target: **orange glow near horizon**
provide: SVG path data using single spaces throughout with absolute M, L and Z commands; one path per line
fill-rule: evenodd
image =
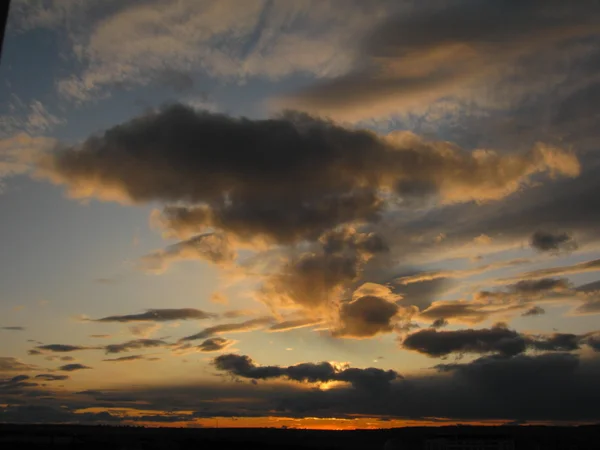
M 128 415 L 124 415 L 122 424 L 151 427 L 186 428 L 209 428 L 213 429 L 228 428 L 280 428 L 340 431 L 345 430 L 371 430 L 413 427 L 434 427 L 460 425 L 465 426 L 501 426 L 512 422 L 507 420 L 468 421 L 462 421 L 440 418 L 431 418 L 420 420 L 388 419 L 373 417 L 343 418 L 318 418 L 314 417 L 298 418 L 265 416 L 261 417 L 225 417 L 199 418 L 194 420 L 174 422 L 127 420 Z M 556 425 L 556 423 L 538 421 L 540 422 L 528 422 L 527 425 Z M 133 414 L 128 417 L 140 416 L 140 414 Z M 580 423 L 575 424 L 571 423 L 564 425 L 580 425 Z M 156 415 L 170 415 L 166 413 Z

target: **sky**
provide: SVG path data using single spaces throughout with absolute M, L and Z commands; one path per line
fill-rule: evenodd
M 466 423 L 587 423 L 599 421 L 600 375 L 600 139 L 600 1 L 538 0 L 401 0 L 164 0 L 12 0 L 0 66 L 0 422 L 91 423 L 194 427 L 213 426 L 347 429 Z

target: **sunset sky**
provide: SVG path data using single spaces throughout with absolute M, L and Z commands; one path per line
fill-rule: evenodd
M 388 0 L 12 0 L 0 68 L 0 232 L 2 247 L 0 278 L 0 422 L 58 422 L 196 426 L 277 426 L 324 428 L 363 428 L 452 423 L 585 423 L 600 420 L 600 132 L 600 2 L 596 0 Z

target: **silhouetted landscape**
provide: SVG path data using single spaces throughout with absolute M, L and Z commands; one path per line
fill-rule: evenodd
M 328 431 L 314 430 L 262 428 L 258 429 L 160 428 L 64 425 L 24 425 L 2 424 L 0 428 L 0 449 L 80 448 L 93 449 L 209 449 L 250 448 L 273 449 L 277 448 L 296 449 L 404 449 L 446 448 L 459 449 L 465 448 L 531 450 L 570 450 L 597 449 L 600 441 L 600 425 L 591 425 L 572 427 L 528 426 L 475 427 L 471 426 L 418 427 L 378 430 Z M 427 443 L 441 439 L 466 441 L 466 446 L 454 445 L 433 447 Z M 468 441 L 484 442 L 479 447 L 469 446 Z

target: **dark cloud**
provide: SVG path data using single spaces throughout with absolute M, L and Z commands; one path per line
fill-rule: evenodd
M 162 340 L 152 339 L 137 339 L 135 340 L 128 341 L 118 344 L 110 344 L 102 347 L 107 354 L 113 354 L 125 352 L 147 348 L 153 348 L 165 346 L 169 345 L 168 343 Z
M 547 351 L 573 351 L 580 348 L 581 336 L 573 334 L 561 333 L 555 333 L 549 336 L 533 336 L 528 339 L 528 345 L 536 350 Z
M 545 314 L 546 311 L 542 308 L 538 306 L 534 306 L 529 309 L 520 315 L 524 316 L 522 317 L 539 316 Z
M 403 348 L 425 354 L 432 357 L 439 357 L 448 355 L 452 353 L 498 353 L 504 355 L 516 355 L 526 350 L 526 341 L 518 332 L 502 327 L 494 327 L 489 329 L 468 329 L 453 331 L 439 331 L 435 329 L 424 329 L 408 335 L 402 342 Z
M 537 250 L 546 252 L 549 251 L 570 250 L 574 250 L 577 248 L 577 244 L 571 235 L 565 232 L 559 233 L 555 233 L 544 231 L 536 231 L 531 238 L 530 245 Z
M 245 355 L 227 354 L 216 357 L 213 361 L 214 366 L 219 370 L 238 377 L 254 379 L 286 378 L 294 381 L 311 383 L 337 381 L 347 382 L 357 389 L 362 389 L 372 391 L 384 390 L 389 388 L 391 382 L 399 378 L 399 374 L 392 370 L 385 371 L 381 369 L 373 368 L 360 369 L 356 368 L 338 368 L 328 362 L 322 362 L 317 364 L 309 363 L 303 363 L 287 367 L 275 366 L 257 366 L 252 359 Z
M 88 412 L 81 413 L 69 410 L 64 408 L 59 405 L 54 406 L 40 405 L 9 405 L 0 409 L 0 422 L 7 423 L 24 423 L 28 424 L 45 423 L 117 423 L 121 421 L 120 417 L 113 416 L 107 412 L 92 413 Z
M 46 374 L 48 373 L 44 374 L 39 374 L 35 376 L 36 379 L 40 379 L 46 381 L 63 381 L 69 379 L 69 375 Z
M 421 330 L 406 336 L 402 343 L 403 348 L 421 353 L 433 357 L 442 357 L 451 354 L 463 354 L 467 353 L 480 354 L 492 353 L 501 356 L 513 356 L 524 352 L 528 349 L 549 352 L 566 352 L 578 350 L 582 343 L 594 348 L 597 332 L 579 335 L 566 333 L 554 333 L 549 335 L 520 333 L 507 328 L 506 324 L 499 323 L 488 329 L 465 329 L 453 331 L 438 331 L 432 328 Z
M 70 372 L 75 371 L 87 369 L 91 369 L 91 367 L 82 364 L 76 363 L 72 364 L 70 364 L 64 365 L 59 367 L 58 370 Z
M 372 221 L 384 205 L 377 191 L 392 188 L 397 183 L 431 183 L 442 198 L 453 201 L 502 198 L 535 173 L 549 171 L 575 176 L 579 169 L 574 158 L 555 149 L 537 147 L 528 154 L 506 157 L 490 153 L 484 158 L 442 142 L 425 142 L 413 136 L 382 138 L 368 131 L 349 129 L 299 113 L 291 113 L 275 119 L 255 121 L 196 111 L 181 105 L 174 105 L 117 126 L 74 147 L 61 148 L 43 157 L 39 165 L 39 175 L 69 187 L 71 194 L 77 197 L 95 196 L 107 200 L 142 202 L 158 201 L 191 203 L 193 210 L 169 209 L 165 211 L 164 226 L 189 237 L 216 228 L 242 237 L 261 237 L 280 242 L 291 242 L 316 237 L 338 225 L 359 220 Z
M 49 344 L 45 345 L 41 345 L 36 347 L 37 350 L 44 352 L 50 352 L 63 353 L 77 351 L 93 349 L 97 349 L 97 347 L 91 347 L 74 345 L 62 344 Z
M 432 324 L 431 323 L 431 328 L 438 329 L 442 328 L 448 325 L 448 323 L 446 319 L 444 318 L 439 318 L 435 320 L 434 320 Z
M 332 333 L 336 336 L 340 336 L 361 338 L 372 337 L 380 333 L 392 332 L 393 328 L 392 320 L 399 311 L 399 307 L 394 303 L 382 298 L 375 296 L 363 296 L 341 306 L 340 311 L 340 319 L 341 327 Z
M 12 331 L 24 331 L 25 329 L 25 327 L 19 326 L 2 326 L 4 327 L 0 327 L 1 330 Z
M 207 339 L 197 346 L 198 350 L 202 352 L 214 352 L 221 351 L 231 346 L 235 342 L 224 338 L 216 337 Z
M 138 321 L 147 322 L 159 322 L 183 320 L 199 320 L 213 318 L 217 315 L 200 310 L 191 308 L 182 308 L 180 309 L 148 309 L 146 312 L 138 314 L 109 316 L 93 320 L 96 322 L 134 322 Z M 95 337 L 105 337 L 108 335 L 92 335 Z
M 128 356 L 125 356 L 116 358 L 108 359 L 103 359 L 103 361 L 108 362 L 127 362 L 132 361 L 141 360 L 145 359 L 143 355 L 132 355 Z
M 270 317 L 259 317 L 259 318 L 248 320 L 243 322 L 222 324 L 206 328 L 200 332 L 180 339 L 180 342 L 190 341 L 194 340 L 205 339 L 215 335 L 227 332 L 245 332 L 260 329 L 272 323 L 274 319 Z

